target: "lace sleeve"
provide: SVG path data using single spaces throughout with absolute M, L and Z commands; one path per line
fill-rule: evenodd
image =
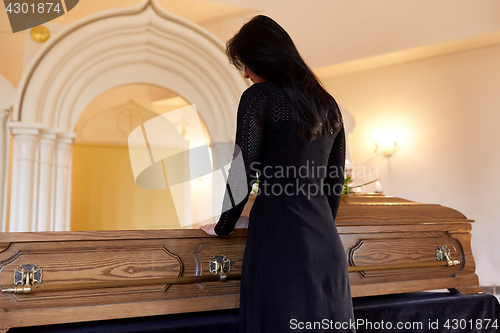
M 226 186 L 226 191 L 224 196 L 223 207 L 233 207 L 222 213 L 215 228 L 215 232 L 219 235 L 226 235 L 231 233 L 247 202 L 252 186 L 256 179 L 256 171 L 260 169 L 261 156 L 264 139 L 264 113 L 268 100 L 265 90 L 260 87 L 260 84 L 255 84 L 244 92 L 240 100 L 237 115 L 237 128 L 236 133 L 234 159 L 240 148 L 244 163 L 245 173 L 240 170 L 234 170 L 242 165 L 233 162 L 228 172 L 228 180 Z M 235 204 L 231 193 L 235 193 L 239 185 L 245 181 L 240 175 L 246 174 L 246 180 L 247 190 L 246 195 L 242 201 Z
M 343 189 L 344 179 L 345 157 L 345 135 L 344 126 L 342 125 L 340 130 L 335 139 L 328 160 L 327 175 L 324 181 L 324 188 L 334 219 L 336 219 L 340 203 L 341 195 Z

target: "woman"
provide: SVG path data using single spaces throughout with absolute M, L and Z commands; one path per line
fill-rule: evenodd
M 254 84 L 243 93 L 238 108 L 236 142 L 243 156 L 246 179 L 239 177 L 242 173 L 232 167 L 229 171 L 228 184 L 231 190 L 246 181 L 249 192 L 259 172 L 259 191 L 249 217 L 248 233 L 242 271 L 240 309 L 240 332 L 269 332 L 276 333 L 302 330 L 352 332 L 353 313 L 345 253 L 334 222 L 338 210 L 344 177 L 345 141 L 341 114 L 335 101 L 324 89 L 300 56 L 293 42 L 285 30 L 269 17 L 260 15 L 247 22 L 227 44 L 227 55 L 236 68 L 244 69 L 245 74 Z M 223 212 L 217 224 L 206 225 L 200 228 L 211 235 L 227 235 L 231 233 L 249 197 L 239 203 L 233 200 L 231 192 L 226 191 L 224 206 L 230 202 L 235 204 L 233 208 Z

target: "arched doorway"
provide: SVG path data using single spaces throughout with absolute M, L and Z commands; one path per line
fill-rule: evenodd
M 137 186 L 134 179 L 129 152 L 128 141 L 130 133 L 139 126 L 161 115 L 190 105 L 190 103 L 174 92 L 161 87 L 147 84 L 129 84 L 110 89 L 89 103 L 78 119 L 75 130 L 76 136 L 72 150 L 71 231 L 92 230 L 121 230 L 178 228 L 182 226 L 178 218 L 175 205 L 169 187 L 165 189 L 147 189 Z M 161 137 L 169 144 L 165 149 L 172 155 L 189 149 L 189 145 L 205 144 L 211 141 L 206 126 L 202 126 L 204 134 L 201 140 L 191 132 L 190 121 L 186 116 L 171 123 L 166 123 Z M 189 194 L 191 203 L 189 213 L 196 220 L 202 220 L 196 215 L 201 207 L 208 208 L 201 202 L 212 201 L 212 183 L 205 179 L 198 179 Z M 203 197 L 196 194 L 204 193 Z M 203 119 L 199 119 L 203 125 Z
M 21 231 L 70 230 L 71 156 L 72 146 L 75 136 L 73 130 L 82 111 L 95 97 L 116 86 L 132 83 L 144 83 L 156 85 L 176 92 L 197 106 L 213 141 L 232 141 L 234 137 L 235 114 L 239 97 L 247 84 L 239 73 L 228 65 L 223 44 L 207 31 L 193 23 L 164 11 L 155 0 L 144 2 L 136 6 L 92 15 L 67 27 L 42 47 L 36 59 L 23 75 L 14 107 L 14 119 L 19 120 L 10 127 L 14 140 L 14 150 L 9 231 Z M 218 154 L 218 148 L 214 145 L 211 153 Z

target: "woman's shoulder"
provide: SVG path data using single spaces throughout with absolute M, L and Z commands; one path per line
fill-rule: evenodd
M 260 94 L 269 92 L 275 90 L 279 88 L 278 84 L 273 81 L 269 80 L 265 80 L 267 81 L 256 83 L 254 83 L 244 91 L 242 96 L 247 96 Z

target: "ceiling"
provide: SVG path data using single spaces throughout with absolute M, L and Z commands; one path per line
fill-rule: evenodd
M 294 0 L 158 0 L 162 7 L 168 11 L 204 26 L 224 42 L 230 38 L 248 19 L 257 14 L 265 14 L 273 18 L 285 28 L 292 37 L 307 63 L 313 68 L 318 68 L 360 59 L 459 40 L 476 36 L 485 36 L 494 32 L 500 32 L 500 1 L 494 0 L 468 1 L 444 0 L 437 1 L 433 0 L 406 1 L 396 0 L 358 0 L 354 1 L 336 0 L 316 0 L 312 1 Z M 142 0 L 81 0 L 73 10 L 53 21 L 54 23 L 67 24 L 90 14 L 119 7 L 134 6 Z
M 467 1 L 445 0 L 358 0 L 354 1 L 338 0 L 210 0 L 156 0 L 165 10 L 201 25 L 224 42 L 233 36 L 244 23 L 256 14 L 265 14 L 276 20 L 289 33 L 306 62 L 321 76 L 339 75 L 351 71 L 409 61 L 496 44 L 500 43 L 500 0 Z M 7 16 L 4 11 L 0 16 L 0 60 L 9 66 L 0 64 L 0 73 L 16 85 L 20 77 L 20 67 L 29 63 L 30 58 L 41 45 L 30 45 L 28 32 L 11 33 Z M 138 5 L 142 0 L 81 0 L 70 12 L 48 23 L 52 33 L 88 15 L 116 8 Z M 25 36 L 27 41 L 19 40 Z

